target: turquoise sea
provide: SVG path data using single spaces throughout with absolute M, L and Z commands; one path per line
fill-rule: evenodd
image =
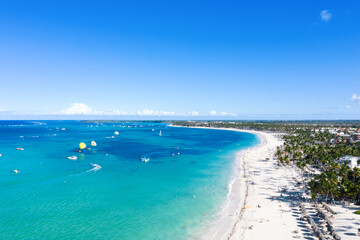
M 0 212 L 0 239 L 129 239 L 133 240 L 156 239 L 193 239 L 207 227 L 226 199 L 227 187 L 233 172 L 233 166 L 236 151 L 258 144 L 260 140 L 253 134 L 229 131 L 172 127 L 162 123 L 140 122 L 106 123 L 83 123 L 79 121 L 0 121 Z M 85 143 L 92 149 L 75 152 L 79 147 L 80 141 Z M 101 165 L 100 169 L 95 169 L 91 163 Z M 96 141 L 97 147 L 90 146 L 91 141 Z M 77 156 L 77 160 L 70 160 L 66 157 Z M 148 162 L 143 162 L 140 158 L 149 158 Z M 16 168 L 20 173 L 13 173 Z M 16 150 L 23 147 L 24 151 Z

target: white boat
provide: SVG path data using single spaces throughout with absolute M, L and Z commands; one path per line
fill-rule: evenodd
M 69 156 L 68 159 L 71 160 L 77 160 L 77 156 Z
M 19 170 L 16 169 L 12 171 L 17 174 L 18 172 L 19 174 Z
M 159 135 L 160 136 L 162 136 L 161 129 Z
M 60 130 L 64 131 L 67 129 L 63 128 Z
M 25 149 L 21 148 L 17 148 L 16 150 L 23 151 Z
M 119 132 L 117 131 L 114 132 L 115 135 L 119 135 Z
M 151 158 L 147 158 L 143 157 L 142 156 L 141 161 L 147 163 L 150 159 Z

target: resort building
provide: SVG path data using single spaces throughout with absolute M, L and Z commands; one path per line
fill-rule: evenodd
M 360 168 L 360 165 L 358 163 L 359 158 L 358 157 L 350 156 L 345 156 L 341 158 L 337 161 L 342 165 L 347 163 L 352 170 L 355 166 L 356 167 Z

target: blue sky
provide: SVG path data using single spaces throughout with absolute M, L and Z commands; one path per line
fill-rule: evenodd
M 14 1 L 1 0 L 0 5 L 0 119 L 54 119 L 113 118 L 135 119 L 177 118 L 278 119 L 360 119 L 360 1 L 354 1 L 209 1 Z

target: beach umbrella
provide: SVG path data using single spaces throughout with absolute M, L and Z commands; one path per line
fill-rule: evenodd
M 79 144 L 79 148 L 81 149 L 85 149 L 86 148 L 86 144 L 82 142 Z

